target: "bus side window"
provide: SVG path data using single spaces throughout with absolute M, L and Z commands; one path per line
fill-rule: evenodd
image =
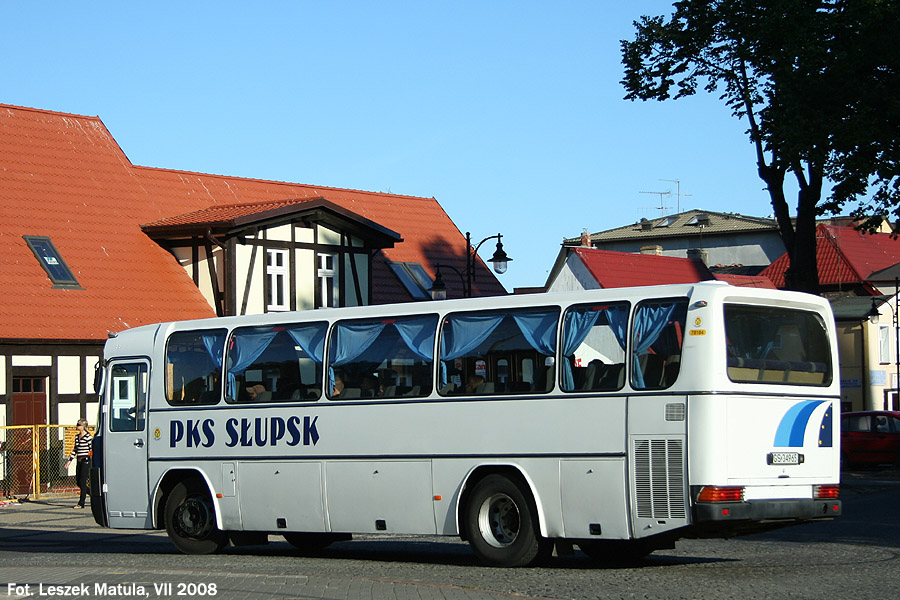
M 224 329 L 217 330 L 185 331 L 173 333 L 167 342 L 166 357 L 166 396 L 170 405 L 202 404 L 217 404 L 220 397 L 220 388 L 217 388 L 222 367 L 222 359 L 226 333 Z
M 383 398 L 423 397 L 432 394 L 434 342 L 438 319 L 437 315 L 393 317 L 389 319 L 363 319 L 338 322 L 333 328 L 330 341 L 327 391 L 329 399 L 340 400 Z
M 289 402 L 316 401 L 321 395 L 323 372 L 322 366 L 327 322 L 314 322 L 239 328 L 235 329 L 229 342 L 226 364 L 226 402 L 233 403 L 256 402 Z
M 445 318 L 440 340 L 439 387 L 441 395 L 467 394 L 476 395 L 539 393 L 552 390 L 552 374 L 549 383 L 542 373 L 541 385 L 536 384 L 533 365 L 551 365 L 555 355 L 559 312 L 558 306 L 533 308 L 451 314 Z
M 680 368 L 680 360 L 687 310 L 687 299 L 665 299 L 640 302 L 636 308 L 632 331 L 631 383 L 633 388 L 653 390 L 667 388 L 673 384 Z
M 566 313 L 564 320 L 561 377 L 561 388 L 566 392 L 589 391 L 615 391 L 624 387 L 625 353 L 628 319 L 630 304 L 626 302 L 613 302 L 600 305 L 583 305 L 571 307 Z

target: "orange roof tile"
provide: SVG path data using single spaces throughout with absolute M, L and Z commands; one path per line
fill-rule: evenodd
M 775 285 L 767 277 L 730 274 L 716 273 L 713 277 L 719 281 L 723 281 L 733 286 L 742 287 L 751 287 L 767 289 L 776 289 Z
M 465 239 L 434 198 L 423 198 L 133 166 L 99 118 L 2 105 L 0 109 L 0 278 L 9 284 L 0 304 L 0 340 L 101 340 L 108 332 L 155 322 L 214 316 L 214 311 L 173 256 L 142 232 L 140 226 L 194 211 L 262 202 L 298 202 L 320 197 L 401 234 L 404 241 L 377 254 L 373 264 L 373 302 L 406 301 L 411 299 L 384 261 L 420 262 L 433 274 L 436 261 L 465 269 Z M 56 289 L 24 241 L 22 235 L 49 236 L 83 289 Z M 481 261 L 475 293 L 502 294 L 506 291 Z
M 883 233 L 869 234 L 858 231 L 851 227 L 843 227 L 824 224 L 818 224 L 816 232 L 816 257 L 820 284 L 827 286 L 861 284 L 868 280 L 873 273 L 900 263 L 900 240 Z M 788 253 L 785 253 L 759 274 L 769 278 L 777 288 L 783 288 L 785 284 L 785 272 L 789 265 Z
M 715 278 L 700 260 L 694 259 L 664 256 L 639 254 L 584 248 L 576 248 L 572 251 L 577 255 L 602 288 L 611 288 L 697 282 Z

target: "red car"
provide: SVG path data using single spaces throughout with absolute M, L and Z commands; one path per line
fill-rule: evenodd
M 894 464 L 900 466 L 900 412 L 881 411 L 845 412 L 841 418 L 841 455 L 843 464 Z

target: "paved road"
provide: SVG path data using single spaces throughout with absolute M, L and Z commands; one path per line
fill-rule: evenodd
M 874 473 L 846 474 L 842 492 L 846 514 L 838 520 L 732 540 L 684 540 L 674 550 L 661 550 L 639 563 L 598 566 L 579 553 L 554 559 L 547 567 L 528 569 L 493 569 L 478 566 L 467 545 L 453 539 L 426 537 L 394 538 L 367 536 L 335 545 L 319 556 L 302 556 L 277 537 L 267 546 L 232 548 L 217 556 L 187 556 L 177 553 L 162 532 L 126 532 L 97 528 L 87 511 L 72 510 L 72 500 L 53 499 L 0 508 L 0 599 L 29 597 L 152 598 L 178 598 L 181 591 L 188 595 L 222 598 L 294 598 L 340 600 L 488 600 L 516 598 L 590 599 L 601 598 L 847 598 L 858 600 L 892 597 L 900 587 L 900 474 Z M 76 586 L 70 589 L 49 587 L 64 584 Z

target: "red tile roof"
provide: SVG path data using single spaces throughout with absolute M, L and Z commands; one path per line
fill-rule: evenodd
M 820 285 L 830 286 L 860 284 L 868 280 L 873 273 L 900 263 L 900 240 L 884 233 L 868 234 L 858 231 L 851 227 L 843 227 L 824 224 L 818 224 L 816 232 L 817 245 L 816 252 Z M 790 263 L 786 252 L 759 274 L 769 278 L 777 288 L 783 288 L 785 284 L 785 273 Z
M 730 274 L 715 273 L 714 276 L 716 280 L 725 282 L 733 286 L 742 287 L 751 287 L 767 289 L 776 289 L 775 285 L 767 277 Z
M 583 263 L 602 288 L 611 288 L 697 282 L 715 279 L 701 260 L 696 259 L 628 253 L 585 248 L 576 248 L 572 251 Z
M 155 322 L 214 316 L 214 311 L 173 256 L 142 232 L 140 226 L 196 211 L 263 202 L 297 202 L 320 197 L 401 234 L 405 241 L 375 254 L 372 299 L 377 303 L 411 300 L 385 261 L 420 262 L 433 274 L 432 264 L 442 262 L 464 269 L 465 239 L 434 198 L 423 198 L 133 166 L 99 118 L 4 105 L 0 106 L 0 279 L 8 283 L 0 305 L 0 340 L 101 340 L 108 332 Z M 22 235 L 49 236 L 84 290 L 55 288 L 24 241 Z M 475 293 L 502 294 L 506 291 L 485 266 L 481 263 Z

